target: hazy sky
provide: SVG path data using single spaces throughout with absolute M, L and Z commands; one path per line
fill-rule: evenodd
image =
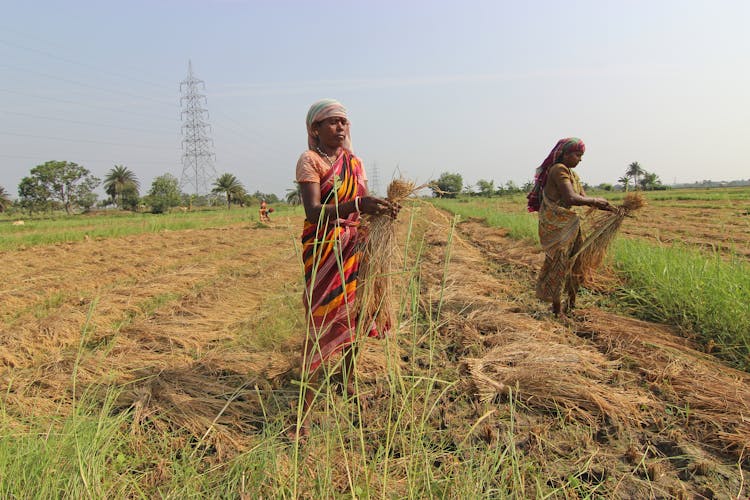
M 588 149 L 578 174 L 588 183 L 615 182 L 634 160 L 667 183 L 750 178 L 747 153 L 750 136 L 750 2 L 746 0 L 614 1 L 337 1 L 163 0 L 93 1 L 5 0 L 0 25 L 0 182 L 15 198 L 19 182 L 35 166 L 51 159 L 77 162 L 101 178 L 117 163 L 134 170 L 146 192 L 154 177 L 166 173 L 181 177 L 180 82 L 186 78 L 189 59 L 196 76 L 204 81 L 218 173 L 234 173 L 249 191 L 282 193 L 293 185 L 295 161 L 306 147 L 304 119 L 310 103 L 322 97 L 338 98 L 349 110 L 355 151 L 371 173 L 377 169 L 381 190 L 395 171 L 422 183 L 446 171 L 462 173 L 465 183 L 486 180 L 526 182 L 560 136 L 583 137 Z

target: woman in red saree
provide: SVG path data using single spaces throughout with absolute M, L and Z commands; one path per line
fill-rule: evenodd
M 307 331 L 302 362 L 303 378 L 306 374 L 310 382 L 315 381 L 320 366 L 333 355 L 344 351 L 343 371 L 347 391 L 351 392 L 350 384 L 354 366 L 355 351 L 352 345 L 358 335 L 378 336 L 379 332 L 367 325 L 358 325 L 358 311 L 354 309 L 362 243 L 359 225 L 361 214 L 389 214 L 395 218 L 401 206 L 383 199 L 368 196 L 366 174 L 362 163 L 352 152 L 349 122 L 345 108 L 335 100 L 325 99 L 312 104 L 307 116 L 308 148 L 297 162 L 296 179 L 299 184 L 306 217 L 303 228 L 302 245 L 305 279 L 304 303 L 307 322 Z M 307 421 L 314 394 L 303 382 L 303 411 L 298 434 L 304 437 L 308 432 Z

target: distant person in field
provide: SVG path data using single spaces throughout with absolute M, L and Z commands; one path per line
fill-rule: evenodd
M 306 120 L 308 149 L 299 158 L 296 169 L 296 179 L 300 186 L 302 203 L 306 214 L 302 235 L 302 243 L 305 278 L 303 301 L 306 310 L 307 330 L 302 359 L 302 373 L 311 383 L 317 380 L 320 367 L 332 356 L 343 351 L 343 376 L 345 387 L 350 396 L 355 394 L 352 379 L 356 350 L 353 344 L 358 336 L 380 336 L 386 332 L 377 332 L 372 324 L 360 324 L 355 304 L 358 272 L 364 235 L 359 229 L 360 214 L 387 214 L 395 218 L 400 210 L 400 205 L 368 195 L 366 174 L 362 161 L 353 154 L 350 135 L 350 125 L 345 108 L 336 100 L 324 99 L 313 104 L 309 109 Z M 315 391 L 304 388 L 303 420 L 298 430 L 300 437 L 308 435 L 309 412 Z
M 577 174 L 574 169 L 581 162 L 585 149 L 584 141 L 575 137 L 560 139 L 542 164 L 536 170 L 534 187 L 527 197 L 529 212 L 539 211 L 539 232 L 540 242 L 545 254 L 545 260 L 537 281 L 536 294 L 539 299 L 552 303 L 552 311 L 558 317 L 575 307 L 576 297 L 582 278 L 577 262 L 573 257 L 582 244 L 581 223 L 580 214 L 573 208 L 579 206 L 588 206 L 603 210 L 616 210 L 606 199 L 587 197 Z M 568 301 L 566 307 L 562 308 L 562 293 L 564 288 L 567 293 Z
M 260 216 L 259 218 L 260 222 L 270 222 L 270 218 L 269 214 L 271 210 L 268 206 L 266 200 L 262 200 L 260 205 L 259 212 Z

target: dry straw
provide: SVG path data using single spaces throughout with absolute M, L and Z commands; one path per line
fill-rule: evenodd
M 395 220 L 387 214 L 370 216 L 367 225 L 368 236 L 358 274 L 361 285 L 358 291 L 357 298 L 363 325 L 369 326 L 373 319 L 378 332 L 383 333 L 387 331 L 395 325 L 395 301 L 392 289 L 392 276 L 396 254 L 396 243 Z M 386 199 L 392 202 L 400 203 L 424 186 L 417 186 L 414 182 L 399 178 L 392 181 L 388 187 Z
M 571 263 L 576 263 L 584 280 L 590 281 L 594 271 L 601 265 L 606 255 L 607 251 L 625 218 L 629 216 L 647 204 L 640 192 L 630 192 L 625 195 L 622 205 L 613 212 L 601 212 L 594 217 L 591 226 L 591 232 L 571 260 Z

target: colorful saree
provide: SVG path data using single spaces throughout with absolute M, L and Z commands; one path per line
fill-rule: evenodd
M 557 202 L 551 202 L 542 190 L 543 195 L 539 213 L 539 232 L 540 242 L 545 254 L 545 260 L 539 275 L 536 287 L 536 294 L 539 299 L 551 302 L 560 302 L 563 289 L 576 291 L 581 282 L 581 273 L 576 265 L 577 261 L 570 261 L 582 244 L 581 217 L 574 209 L 565 207 Z M 570 171 L 574 191 L 580 195 L 583 191 L 577 173 Z
M 355 309 L 357 278 L 361 256 L 361 234 L 358 229 L 360 217 L 358 213 L 353 213 L 346 218 L 327 220 L 320 219 L 317 224 L 305 220 L 302 235 L 303 256 L 305 275 L 305 289 L 303 300 L 306 309 L 308 325 L 304 364 L 311 374 L 328 358 L 353 342 L 357 334 L 358 313 Z M 339 204 L 352 200 L 366 193 L 361 162 L 352 154 L 344 150 L 332 167 L 320 180 L 321 204 Z M 375 329 L 370 329 L 368 336 L 377 336 Z

